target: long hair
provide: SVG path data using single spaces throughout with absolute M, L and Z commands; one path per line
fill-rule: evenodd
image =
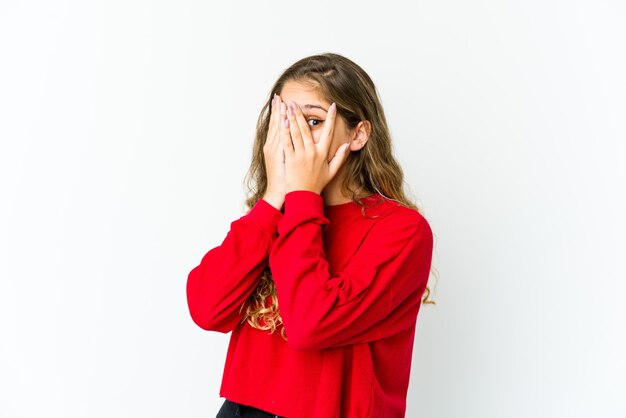
M 264 194 L 267 187 L 267 178 L 263 148 L 269 128 L 272 96 L 280 94 L 285 84 L 290 81 L 313 83 L 327 101 L 336 103 L 338 115 L 345 120 L 348 128 L 353 129 L 361 121 L 369 121 L 371 126 L 369 138 L 364 147 L 356 151 L 350 152 L 344 163 L 346 175 L 342 183 L 342 190 L 350 195 L 353 202 L 363 206 L 358 193 L 379 194 L 406 207 L 420 211 L 415 203 L 408 198 L 404 191 L 404 178 L 403 171 L 393 155 L 390 134 L 382 106 L 374 83 L 365 71 L 355 63 L 347 58 L 333 53 L 326 53 L 301 59 L 285 70 L 272 87 L 268 100 L 260 112 L 257 124 L 251 164 L 246 176 L 248 192 L 246 203 L 250 210 Z M 263 272 L 258 286 L 242 307 L 246 309 L 243 319 L 256 328 L 273 332 L 280 328 L 282 336 L 286 338 L 279 309 L 276 291 L 269 266 Z M 422 298 L 422 304 L 435 304 L 430 298 L 430 290 L 427 285 Z

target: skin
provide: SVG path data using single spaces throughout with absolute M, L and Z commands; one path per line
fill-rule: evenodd
M 273 98 L 268 135 L 263 149 L 265 160 L 268 184 L 263 199 L 280 210 L 284 203 L 286 193 L 297 190 L 308 190 L 321 195 L 325 205 L 337 205 L 351 201 L 351 197 L 342 193 L 341 184 L 346 174 L 343 165 L 349 153 L 360 150 L 367 142 L 371 129 L 370 121 L 362 121 L 350 130 L 344 118 L 337 114 L 335 105 L 324 98 L 314 84 L 304 82 L 290 81 L 284 84 L 281 94 Z

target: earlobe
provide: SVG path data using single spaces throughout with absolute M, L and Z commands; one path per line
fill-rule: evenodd
M 350 151 L 357 151 L 363 148 L 367 142 L 369 138 L 371 131 L 371 123 L 368 120 L 362 121 L 355 127 L 354 136 L 350 144 Z

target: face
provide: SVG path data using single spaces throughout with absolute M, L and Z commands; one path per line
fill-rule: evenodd
M 314 142 L 318 143 L 321 137 L 328 109 L 331 104 L 320 93 L 317 87 L 312 84 L 293 81 L 288 81 L 284 85 L 280 95 L 281 100 L 287 104 L 291 102 L 297 103 L 300 107 L 309 127 Z M 335 120 L 335 126 L 333 136 L 329 151 L 329 160 L 334 156 L 338 148 L 343 144 L 351 141 L 354 136 L 354 132 L 347 125 L 343 117 L 338 114 Z

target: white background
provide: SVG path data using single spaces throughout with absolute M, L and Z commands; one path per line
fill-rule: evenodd
M 186 276 L 208 250 L 222 242 L 231 222 L 244 213 L 243 177 L 249 164 L 256 119 L 274 81 L 285 68 L 305 55 L 329 51 L 343 54 L 361 65 L 377 84 L 409 186 L 437 236 L 434 264 L 441 278 L 431 282 L 437 306 L 423 306 L 418 322 L 407 411 L 407 417 L 626 417 L 626 269 L 624 262 L 626 227 L 626 3 L 617 0 L 435 1 L 403 2 L 310 2 L 110 1 L 4 1 L 0 3 L 0 417 L 213 417 L 221 403 L 218 394 L 228 335 L 206 332 L 195 326 L 188 314 L 185 295 Z

